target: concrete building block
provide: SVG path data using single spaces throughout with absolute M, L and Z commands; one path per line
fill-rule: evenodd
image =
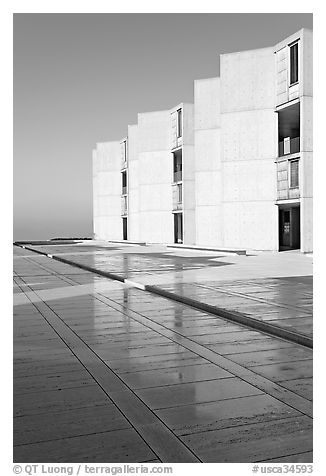
M 306 29 L 301 30 L 302 48 L 302 70 L 301 75 L 303 80 L 302 83 L 303 83 L 302 94 L 305 96 L 313 96 L 313 31 Z
M 272 109 L 264 109 L 230 113 L 221 115 L 222 133 L 222 161 L 246 160 L 250 158 L 250 160 L 258 160 L 275 157 L 275 142 L 277 141 L 275 124 L 277 119 L 275 114 Z
M 168 150 L 170 145 L 170 111 L 155 111 L 157 112 L 138 113 L 139 149 L 140 152 L 150 152 L 164 150 Z
M 221 146 L 220 142 L 221 130 L 219 129 L 210 129 L 206 130 L 201 130 L 195 131 L 195 167 L 196 173 L 202 171 L 207 170 L 205 171 L 217 170 L 220 168 L 221 158 L 220 150 Z
M 183 116 L 183 131 L 182 140 L 183 146 L 192 145 L 193 147 L 194 143 L 194 104 L 184 103 L 182 104 Z
M 221 113 L 259 109 L 274 108 L 275 94 L 275 88 L 274 77 L 275 69 L 273 48 L 265 48 L 261 49 L 221 55 L 220 61 L 221 81 Z
M 299 171 L 299 180 L 301 196 L 303 198 L 313 198 L 313 152 L 305 152 L 300 154 Z
M 313 201 L 311 197 L 308 198 L 302 198 L 300 202 L 300 216 L 301 238 L 301 252 L 313 252 Z
M 209 79 L 197 80 L 194 83 L 194 92 L 195 114 L 195 125 L 194 123 L 195 130 L 215 129 L 220 127 L 220 78 L 207 78 Z
M 205 172 L 197 172 L 196 177 L 196 207 L 209 206 L 218 206 L 221 202 L 223 197 L 222 182 L 222 177 L 220 171 L 212 171 L 208 172 L 204 171 Z
M 196 243 L 198 246 L 219 247 L 224 247 L 223 234 L 223 226 L 222 205 L 208 205 L 206 206 L 200 206 L 196 208 Z
M 272 159 L 262 160 L 235 161 L 223 164 L 223 201 L 232 202 L 261 201 L 269 201 L 274 202 L 276 198 L 275 183 L 275 164 Z
M 228 245 L 229 247 L 263 250 L 278 250 L 278 210 L 276 205 L 270 201 L 248 201 L 246 202 L 227 202 L 223 204 L 223 218 L 224 246 Z
M 300 100 L 300 127 L 301 149 L 304 152 L 313 152 L 313 100 L 311 96 L 303 96 Z

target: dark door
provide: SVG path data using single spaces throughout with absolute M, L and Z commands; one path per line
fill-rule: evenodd
M 279 208 L 279 242 L 280 250 L 293 249 L 300 249 L 300 207 L 298 206 L 285 209 Z
M 177 243 L 183 243 L 183 214 L 181 213 L 175 213 L 174 216 L 174 242 Z
M 127 236 L 127 218 L 124 218 L 122 219 L 123 223 L 123 240 L 127 240 L 128 239 Z
M 293 207 L 291 210 L 291 247 L 294 249 L 299 249 L 300 247 L 300 207 Z
M 281 230 L 282 236 L 282 246 L 286 247 L 290 247 L 290 225 L 291 227 L 290 218 L 290 210 L 282 210 L 282 226 Z

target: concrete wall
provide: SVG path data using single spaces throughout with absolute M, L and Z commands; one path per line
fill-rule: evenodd
M 170 149 L 170 111 L 159 111 L 155 112 L 145 113 L 138 114 L 138 162 L 139 204 L 139 240 L 156 243 L 164 242 L 169 243 L 173 241 L 172 190 L 171 192 L 172 172 L 172 159 Z
M 223 191 L 222 205 L 223 215 L 223 242 L 225 247 L 267 250 L 276 250 L 278 246 L 278 214 L 276 204 L 276 188 L 275 153 L 277 141 L 277 118 L 274 112 L 275 92 L 275 69 L 273 47 L 256 50 L 221 55 L 221 151 Z
M 220 78 L 210 78 L 195 81 L 194 90 L 195 120 L 195 199 L 196 207 L 195 211 L 196 227 L 196 242 L 198 245 L 215 246 L 223 246 L 222 213 L 222 189 L 220 141 L 221 130 L 220 127 Z
M 139 241 L 139 184 L 138 171 L 139 167 L 138 154 L 138 125 L 132 125 L 128 127 L 128 198 L 129 207 L 128 214 L 128 239 L 132 241 Z
M 300 160 L 300 174 L 301 214 L 301 250 L 305 252 L 311 252 L 313 249 L 313 97 L 312 73 L 313 69 L 312 44 L 313 40 L 311 31 L 304 29 L 301 32 L 303 70 L 301 74 L 302 79 L 300 103 L 300 115 L 301 119 L 300 126 L 301 147 Z
M 183 155 L 183 235 L 183 240 L 184 244 L 193 245 L 196 241 L 195 203 L 195 165 L 194 142 L 194 105 L 192 104 L 182 103 L 183 119 L 182 149 Z
M 93 153 L 93 186 L 94 232 L 95 238 L 106 239 L 121 239 L 122 235 L 121 206 L 121 188 L 120 165 L 120 142 L 108 142 L 106 143 L 99 143 Z

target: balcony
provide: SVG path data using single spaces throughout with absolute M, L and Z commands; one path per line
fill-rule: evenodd
M 287 140 L 285 139 L 281 142 L 279 142 L 279 157 L 281 157 L 289 154 L 298 153 L 300 150 L 300 137 L 295 137 Z
M 173 202 L 173 204 L 172 211 L 176 211 L 183 210 L 183 203 L 181 202 Z
M 172 211 L 178 211 L 183 209 L 183 195 L 182 184 L 175 184 L 173 185 L 172 186 Z
M 128 206 L 127 197 L 122 197 L 121 202 L 121 215 L 124 216 L 128 214 Z
M 182 181 L 182 170 L 180 170 L 175 172 L 174 171 L 173 178 L 173 182 L 178 182 Z

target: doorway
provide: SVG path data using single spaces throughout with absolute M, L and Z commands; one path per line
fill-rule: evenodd
M 177 243 L 182 244 L 183 242 L 183 214 L 181 213 L 175 213 L 174 216 L 174 242 Z
M 122 218 L 123 226 L 123 240 L 127 240 L 128 239 L 127 228 L 127 218 Z
M 300 249 L 300 205 L 296 205 L 291 207 L 279 207 L 279 250 L 283 251 L 291 249 Z

